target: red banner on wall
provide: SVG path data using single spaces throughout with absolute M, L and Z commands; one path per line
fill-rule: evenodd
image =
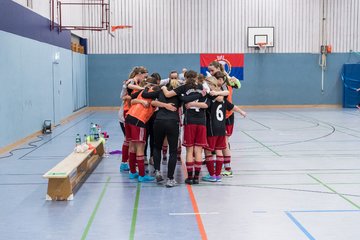
M 201 73 L 205 75 L 209 75 L 207 68 L 209 64 L 213 61 L 217 61 L 223 65 L 226 72 L 231 76 L 233 76 L 239 79 L 239 80 L 243 80 L 243 78 L 244 54 L 224 54 L 218 53 L 220 54 L 200 54 L 200 57 Z

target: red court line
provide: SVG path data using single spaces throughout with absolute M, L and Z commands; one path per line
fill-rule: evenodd
M 192 190 L 192 186 L 186 184 L 188 192 L 189 192 L 190 199 L 192 204 L 193 210 L 194 211 L 197 223 L 201 237 L 202 240 L 206 240 L 208 239 L 206 233 L 201 217 L 201 216 L 199 213 L 198 205 L 197 204 L 194 194 Z M 186 168 L 184 163 L 183 162 L 182 167 L 183 171 L 187 178 L 187 173 Z

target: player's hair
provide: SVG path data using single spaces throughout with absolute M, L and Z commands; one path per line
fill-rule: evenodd
M 185 78 L 191 78 L 196 79 L 197 75 L 197 72 L 193 70 L 188 70 L 184 75 Z
M 145 80 L 147 81 L 143 81 L 147 83 L 145 84 L 151 83 L 149 84 L 157 85 L 157 79 L 156 79 L 153 77 L 149 77 Z
M 169 83 L 167 84 L 167 88 L 169 91 L 174 89 L 178 87 L 180 84 L 178 80 L 176 79 L 170 79 Z
M 209 65 L 210 66 L 212 66 L 218 69 L 220 69 L 221 73 L 222 72 L 226 71 L 224 69 L 224 67 L 220 62 L 216 61 L 212 61 Z
M 197 87 L 196 80 L 197 76 L 197 72 L 193 70 L 189 70 L 185 72 L 184 76 L 186 80 L 185 83 L 186 84 L 190 87 L 188 88 L 196 89 Z
M 213 76 L 217 79 L 223 78 L 222 79 L 224 80 L 226 79 L 224 79 L 226 75 L 224 73 L 220 72 L 216 72 Z
M 178 76 L 178 72 L 175 70 L 174 70 L 170 72 L 168 77 L 171 78 L 171 74 L 172 74 L 176 73 Z
M 148 72 L 146 68 L 142 66 L 135 66 L 132 70 L 130 74 L 129 75 L 129 79 L 134 78 L 135 76 L 139 74 L 143 74 Z
M 161 77 L 159 73 L 155 72 L 151 74 L 151 77 L 155 78 L 158 82 L 159 81 L 161 80 Z
M 217 79 L 213 76 L 208 76 L 210 77 L 206 77 L 206 82 L 210 85 L 212 85 L 216 87 L 218 83 Z
M 197 80 L 198 78 L 198 83 L 202 84 L 205 80 L 205 76 L 202 74 L 198 74 Z
M 159 91 L 160 89 L 160 87 L 158 85 L 158 80 L 156 78 L 152 77 L 148 77 L 145 82 L 144 80 L 143 83 L 144 81 L 146 86 L 146 84 L 150 84 L 152 85 L 148 88 L 150 88 L 154 91 Z
M 213 86 L 215 91 L 219 90 L 218 81 L 214 76 L 210 76 L 206 78 L 206 82 L 208 83 L 209 87 Z

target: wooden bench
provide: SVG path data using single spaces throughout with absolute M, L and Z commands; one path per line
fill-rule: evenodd
M 46 200 L 73 200 L 74 193 L 78 189 L 88 176 L 96 167 L 102 158 L 104 151 L 104 146 L 101 140 L 94 142 L 90 142 L 95 148 L 82 153 L 77 153 L 73 152 L 49 171 L 42 176 L 49 179 Z

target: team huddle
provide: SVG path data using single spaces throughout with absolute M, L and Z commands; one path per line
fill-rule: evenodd
M 186 147 L 186 165 L 187 173 L 186 184 L 199 184 L 199 178 L 203 161 L 203 151 L 205 155 L 205 163 L 208 171 L 208 175 L 201 177 L 202 181 L 213 182 L 220 182 L 223 176 L 232 177 L 231 164 L 231 152 L 229 146 L 229 138 L 232 134 L 234 123 L 234 112 L 239 112 L 244 118 L 247 114 L 232 103 L 232 97 L 233 89 L 240 88 L 240 81 L 234 77 L 230 77 L 219 62 L 213 60 L 208 67 L 209 76 L 205 76 L 192 70 L 187 71 L 183 70 L 183 76 L 179 77 L 177 71 L 172 71 L 167 79 L 162 79 L 158 73 L 154 73 L 149 76 L 146 67 L 135 67 L 130 74 L 128 80 L 124 81 L 121 96 L 123 104 L 119 112 L 120 124 L 125 135 L 125 139 L 122 148 L 122 162 L 120 166 L 120 172 L 129 172 L 129 179 L 137 178 L 139 182 L 148 182 L 155 181 L 159 183 L 165 180 L 160 172 L 161 162 L 168 164 L 166 187 L 172 187 L 177 184 L 174 178 L 175 169 L 177 164 L 181 164 L 181 146 Z M 146 174 L 145 165 L 148 137 L 150 141 L 150 164 L 154 165 L 154 177 Z M 169 150 L 169 158 L 167 163 L 167 150 Z M 183 131 L 183 138 L 181 139 L 180 131 Z

